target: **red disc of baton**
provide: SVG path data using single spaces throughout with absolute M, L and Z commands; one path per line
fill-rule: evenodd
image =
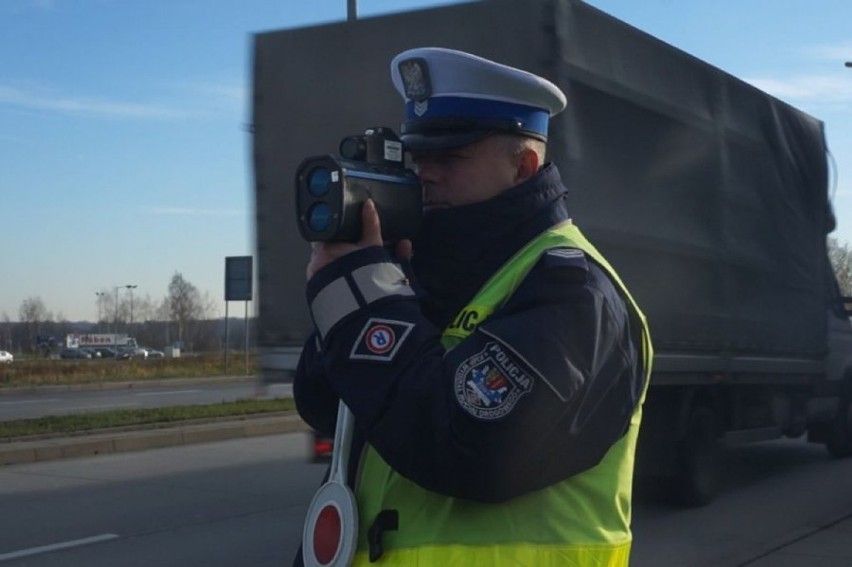
M 357 543 L 358 523 L 354 494 L 343 484 L 331 481 L 323 485 L 316 494 L 310 506 L 303 536 L 303 558 L 306 566 L 334 567 L 349 565 L 354 555 Z
M 338 553 L 340 547 L 341 525 L 341 520 L 338 508 L 332 504 L 329 504 L 324 507 L 317 516 L 313 539 L 314 550 L 316 558 L 321 564 L 326 565 L 330 563 Z

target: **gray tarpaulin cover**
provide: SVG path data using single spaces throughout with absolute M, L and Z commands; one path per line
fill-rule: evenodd
M 537 73 L 557 83 L 567 93 L 569 109 L 551 122 L 549 159 L 557 164 L 570 191 L 574 220 L 609 258 L 647 314 L 657 349 L 818 356 L 824 348 L 826 328 L 824 312 L 825 236 L 830 227 L 823 123 L 721 71 L 576 0 L 493 0 L 307 28 L 260 33 L 254 36 L 253 103 L 253 137 L 259 277 L 259 345 L 300 344 L 311 330 L 304 297 L 304 269 L 309 252 L 295 225 L 293 182 L 295 169 L 306 155 L 336 153 L 340 139 L 376 125 L 399 129 L 404 106 L 390 82 L 389 61 L 398 51 L 419 46 L 440 46 L 464 50 Z

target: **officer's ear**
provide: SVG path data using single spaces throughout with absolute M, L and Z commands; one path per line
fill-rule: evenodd
M 533 149 L 525 146 L 518 157 L 515 182 L 518 184 L 533 176 L 538 172 L 541 165 L 541 161 L 538 153 Z

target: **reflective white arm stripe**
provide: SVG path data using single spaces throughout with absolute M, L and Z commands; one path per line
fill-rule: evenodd
M 344 278 L 338 278 L 317 293 L 310 306 L 315 324 L 320 335 L 324 338 L 334 325 L 346 316 L 359 308 L 358 302 Z
M 352 278 L 360 294 L 368 304 L 388 296 L 415 296 L 414 292 L 408 284 L 403 271 L 394 264 L 383 262 L 360 267 L 352 272 Z M 339 321 L 360 308 L 358 298 L 350 287 L 345 278 L 338 278 L 322 289 L 314 298 L 310 306 L 314 321 L 320 335 L 323 339 Z
M 396 265 L 389 263 L 381 263 L 360 267 L 352 272 L 352 276 L 360 292 L 368 304 L 385 297 L 396 295 L 413 296 L 414 292 L 408 284 L 404 272 Z

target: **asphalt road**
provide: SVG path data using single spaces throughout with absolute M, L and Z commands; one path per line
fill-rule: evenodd
M 86 390 L 74 391 L 51 388 L 13 393 L 3 393 L 0 397 L 0 421 L 121 409 L 152 408 L 179 405 L 191 405 L 210 404 L 241 399 L 261 399 L 292 396 L 292 386 L 288 384 L 274 384 L 260 388 L 253 379 L 236 379 L 229 383 L 205 383 L 203 379 L 191 382 L 185 381 L 171 385 L 161 383 L 151 386 L 142 385 L 138 382 L 131 387 L 99 390 Z
M 65 461 L 0 467 L 0 565 L 55 566 L 287 566 L 298 544 L 305 511 L 326 467 L 306 463 L 307 441 L 303 434 L 291 434 Z M 819 528 L 852 516 L 852 460 L 836 461 L 828 458 L 822 448 L 795 441 L 778 441 L 732 450 L 727 457 L 728 480 L 718 500 L 708 507 L 687 510 L 656 504 L 647 491 L 636 497 L 632 567 L 704 566 L 711 567 L 801 565 L 850 565 L 841 561 L 817 563 L 805 556 L 798 562 L 779 563 L 776 552 Z
M 307 505 L 324 472 L 324 465 L 307 464 L 307 437 L 299 433 L 125 454 L 0 468 L 0 565 L 4 566 L 183 566 L 277 566 L 289 564 L 298 542 Z
M 634 510 L 634 545 L 631 567 L 678 566 L 729 567 L 749 565 L 755 567 L 821 567 L 827 565 L 852 566 L 852 554 L 846 554 L 845 560 L 832 556 L 828 549 L 822 548 L 826 563 L 804 556 L 790 562 L 784 549 L 815 531 L 852 515 L 852 459 L 836 460 L 829 457 L 823 446 L 806 443 L 802 440 L 780 440 L 738 447 L 725 453 L 725 485 L 716 500 L 708 506 L 695 509 L 682 509 L 659 504 L 653 491 L 640 492 Z M 846 541 L 852 542 L 852 532 Z

